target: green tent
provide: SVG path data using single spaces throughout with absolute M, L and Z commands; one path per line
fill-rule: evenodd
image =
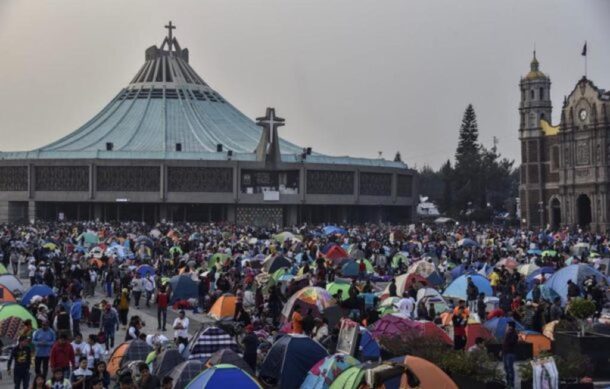
M 409 260 L 405 254 L 400 252 L 399 252 L 392 258 L 391 265 L 393 269 L 399 268 L 401 261 L 406 267 L 409 263 Z
M 231 259 L 231 256 L 227 254 L 223 253 L 216 253 L 211 256 L 211 257 L 208 262 L 208 268 L 209 268 L 215 265 L 219 265 L 216 267 L 222 267 L 227 261 Z
M 329 387 L 329 389 L 357 389 L 360 385 L 364 379 L 365 371 L 361 366 L 352 366 L 344 371 L 333 381 Z
M 289 269 L 285 267 L 282 267 L 274 272 L 271 276 L 272 279 L 277 283 L 281 277 L 285 275 L 285 274 L 289 274 Z
M 18 318 L 24 321 L 30 319 L 32 323 L 33 328 L 37 329 L 38 327 L 36 318 L 25 308 L 19 304 L 13 303 L 6 303 L 0 306 L 0 322 L 6 319 L 14 318 Z
M 169 249 L 169 252 L 172 256 L 176 254 L 182 255 L 183 253 L 182 249 L 178 246 L 174 246 Z
M 8 274 L 8 272 L 5 266 L 3 265 L 5 264 L 0 263 L 0 275 L 7 274 Z
M 554 250 L 546 250 L 541 253 L 542 257 L 549 256 L 557 256 L 557 252 Z
M 330 294 L 334 296 L 339 290 L 343 291 L 341 296 L 343 301 L 347 300 L 349 297 L 349 293 L 348 293 L 351 285 L 347 282 L 346 282 L 337 281 L 327 284 L 326 289 Z

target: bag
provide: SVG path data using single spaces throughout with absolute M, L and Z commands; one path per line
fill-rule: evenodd
M 106 334 L 103 330 L 99 332 L 97 336 L 98 340 L 97 338 L 98 343 L 105 343 L 106 339 Z

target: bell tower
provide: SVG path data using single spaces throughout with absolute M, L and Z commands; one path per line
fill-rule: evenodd
M 530 64 L 530 71 L 519 81 L 521 96 L 519 108 L 520 120 L 519 133 L 521 145 L 520 194 L 521 218 L 522 223 L 529 227 L 534 226 L 544 227 L 549 220 L 546 210 L 547 204 L 544 204 L 544 164 L 547 158 L 544 141 L 545 134 L 541 124 L 541 120 L 551 123 L 552 105 L 550 94 L 551 81 L 549 77 L 540 71 L 540 66 L 534 50 L 532 60 Z

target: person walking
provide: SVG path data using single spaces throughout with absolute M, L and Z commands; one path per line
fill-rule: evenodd
M 130 302 L 128 289 L 124 288 L 122 291 L 120 296 L 116 299 L 115 304 L 118 308 L 119 319 L 122 325 L 123 325 L 125 329 L 128 323 L 129 303 Z
M 468 321 L 469 316 L 463 304 L 463 300 L 461 300 L 459 305 L 457 309 L 457 313 L 453 316 L 452 320 L 454 329 L 454 350 L 462 350 L 465 348 L 467 341 L 466 328 Z
M 157 312 L 158 326 L 157 330 L 166 331 L 167 314 L 167 310 L 169 301 L 169 296 L 164 286 L 161 286 L 157 294 Z
M 102 313 L 100 320 L 100 329 L 104 334 L 104 341 L 106 350 L 114 349 L 115 334 L 119 327 L 119 322 L 118 315 L 115 309 L 108 303 L 104 305 Z
M 29 345 L 29 339 L 25 336 L 20 336 L 18 345 L 11 352 L 7 365 L 7 372 L 11 373 L 11 368 L 13 365 L 13 372 L 14 388 L 17 389 L 23 388 L 24 389 L 29 389 L 30 371 L 32 351 Z
M 143 289 L 144 291 L 144 286 L 143 281 L 139 273 L 137 272 L 136 271 L 135 277 L 131 282 L 131 286 L 135 304 L 136 309 L 139 309 L 139 305 L 142 293 Z
M 145 293 L 146 293 L 146 307 L 149 308 L 150 306 L 150 302 L 154 293 L 155 289 L 155 281 L 152 275 L 148 274 L 143 281 Z
M 78 293 L 74 298 L 73 304 L 70 309 L 70 316 L 72 320 L 73 332 L 74 336 L 81 334 L 80 329 L 80 322 L 82 318 L 83 308 L 81 298 Z
M 516 330 L 516 326 L 514 321 L 509 321 L 502 345 L 502 351 L 504 370 L 505 371 L 507 387 L 510 389 L 514 389 L 514 379 L 515 375 L 514 370 L 514 365 L 516 358 L 516 349 L 518 342 L 518 338 Z
M 64 378 L 68 378 L 70 375 L 70 367 L 75 368 L 75 355 L 74 350 L 71 344 L 69 343 L 68 338 L 65 334 L 62 334 L 52 347 L 50 355 L 50 366 L 54 371 L 60 368 L 64 375 Z
M 35 373 L 42 376 L 46 379 L 48 372 L 50 352 L 53 345 L 56 340 L 55 332 L 49 327 L 49 322 L 45 320 L 46 321 L 42 321 L 41 328 L 35 331 L 33 337 L 33 343 L 35 347 Z

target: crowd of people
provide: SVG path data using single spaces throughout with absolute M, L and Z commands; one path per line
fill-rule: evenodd
M 511 317 L 502 344 L 507 383 L 512 388 L 514 355 L 517 342 L 515 321 L 532 331 L 542 332 L 546 324 L 566 317 L 566 304 L 558 294 L 549 293 L 544 283 L 552 273 L 570 264 L 587 263 L 594 269 L 604 271 L 601 259 L 610 255 L 607 235 L 566 229 L 557 232 L 524 230 L 516 228 L 472 225 L 440 226 L 423 224 L 407 226 L 366 225 L 332 226 L 301 226 L 288 229 L 245 227 L 228 224 L 179 224 L 163 223 L 152 226 L 141 223 L 66 222 L 0 226 L 0 259 L 13 274 L 27 275 L 31 285 L 47 285 L 54 293 L 35 297 L 27 307 L 38 322 L 25 321 L 7 364 L 16 388 L 109 388 L 115 380 L 121 388 L 172 388 L 171 379 L 150 374 L 154 359 L 166 346 L 184 351 L 197 330 L 188 317 L 205 316 L 217 300 L 228 293 L 236 297 L 232 322 L 236 326 L 244 360 L 255 373 L 266 348 L 283 332 L 305 334 L 331 350 L 337 342 L 339 323 L 311 306 L 297 301 L 287 314 L 285 306 L 294 294 L 308 285 L 323 288 L 340 280 L 347 285 L 331 295 L 346 317 L 364 326 L 371 326 L 382 317 L 381 303 L 390 298 L 392 314 L 415 320 L 425 320 L 451 327 L 453 348 L 465 350 L 483 348 L 482 338 L 467 349 L 466 329 L 473 314 L 480 323 L 498 317 Z M 120 342 L 138 339 L 147 340 L 155 350 L 140 364 L 137 380 L 130 374 L 113 377 L 107 370 L 107 357 Z M 579 282 L 567 281 L 567 299 L 583 297 L 596 303 L 596 319 L 602 315 L 608 289 L 607 280 L 590 276 Z M 467 276 L 463 298 L 448 298 L 449 323 L 434 304 L 417 297 L 418 290 L 426 286 L 442 291 L 457 277 Z M 420 261 L 434 266 L 436 280 L 414 277 L 406 286 L 398 284 L 399 277 Z M 198 285 L 195 293 L 187 296 L 172 287 L 171 279 L 178 275 L 188 277 Z M 519 268 L 527 266 L 552 269 L 530 280 Z M 484 293 L 473 280 L 480 275 L 489 281 L 493 293 Z M 156 310 L 157 323 L 144 323 L 140 309 Z M 264 264 L 278 257 L 282 258 L 281 274 Z M 327 256 L 329 247 L 340 247 L 346 254 L 345 258 Z M 96 333 L 83 337 L 83 325 L 94 324 Z M 168 324 L 168 310 L 177 312 L 177 317 Z M 34 365 L 34 378 L 30 384 L 30 368 Z M 126 337 L 116 338 L 123 329 Z M 264 282 L 272 275 L 275 282 Z

